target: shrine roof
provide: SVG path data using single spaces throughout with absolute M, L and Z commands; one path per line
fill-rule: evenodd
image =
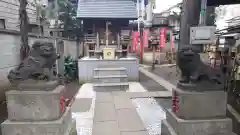
M 132 0 L 79 0 L 78 4 L 77 17 L 80 18 L 110 18 L 118 19 L 116 18 L 131 19 L 137 19 L 137 10 L 135 2 Z

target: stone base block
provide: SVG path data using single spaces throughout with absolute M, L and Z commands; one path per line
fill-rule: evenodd
M 225 135 L 225 134 L 227 135 L 231 133 L 232 133 L 232 120 L 228 118 L 218 119 L 197 120 L 186 120 L 178 118 L 171 110 L 168 110 L 167 113 L 167 120 L 177 134 L 178 135 Z
M 162 125 L 162 130 L 161 135 L 178 135 L 174 130 L 172 126 L 165 120 L 163 120 Z M 212 134 L 215 135 L 238 135 L 234 133 L 229 133 L 227 134 Z
M 6 92 L 7 103 L 8 113 L 8 119 L 12 121 L 36 121 L 51 120 L 55 120 L 59 119 L 62 115 L 61 109 L 60 106 L 60 98 L 64 92 L 65 88 L 64 86 L 59 86 L 52 91 L 14 91 L 14 90 Z
M 76 135 L 72 133 L 76 132 L 75 131 L 74 127 L 76 127 L 75 123 L 73 123 L 72 119 L 71 112 L 70 108 L 66 108 L 66 110 L 62 117 L 58 120 L 52 121 L 31 122 L 13 122 L 9 120 L 4 121 L 1 125 L 2 133 L 2 135 Z
M 186 119 L 198 119 L 217 118 L 222 118 L 226 117 L 227 107 L 227 93 L 223 91 L 202 92 L 192 92 L 177 90 L 173 90 L 173 98 L 175 94 L 178 101 L 177 105 L 178 110 L 177 110 L 176 114 L 179 118 Z
M 39 81 L 29 80 L 24 82 L 23 82 L 18 85 L 17 84 L 17 88 L 20 90 L 27 91 L 51 91 L 59 85 L 59 81 Z

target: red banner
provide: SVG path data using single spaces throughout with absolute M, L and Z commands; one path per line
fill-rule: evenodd
M 144 48 L 147 48 L 148 46 L 149 30 L 150 29 L 144 29 L 143 34 L 143 40 Z
M 160 48 L 164 48 L 165 46 L 166 40 L 166 36 L 167 28 L 162 28 L 158 29 L 160 30 Z
M 138 32 L 137 31 L 133 31 L 132 34 L 132 51 L 137 51 L 138 47 Z

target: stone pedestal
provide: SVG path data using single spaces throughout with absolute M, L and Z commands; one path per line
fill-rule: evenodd
M 187 92 L 179 90 L 180 91 L 174 90 L 173 93 L 173 98 L 175 95 L 177 106 L 177 110 L 175 113 L 177 117 L 190 120 L 191 119 L 199 119 L 218 118 L 222 118 L 226 117 L 227 107 L 227 93 L 223 91 L 202 92 Z
M 7 101 L 8 115 L 8 119 L 1 124 L 2 135 L 71 135 L 77 135 L 73 134 L 75 129 L 75 124 L 72 120 L 71 113 L 71 109 L 67 107 L 63 111 L 60 106 L 61 97 L 65 88 L 64 86 L 59 86 L 51 91 L 19 91 L 13 90 L 6 93 Z
M 188 92 L 177 89 L 178 90 L 173 90 L 173 105 L 172 109 L 167 110 L 167 121 L 163 124 L 163 129 L 168 130 L 167 133 L 173 135 L 173 130 L 175 135 L 234 135 L 232 132 L 232 120 L 226 117 L 227 103 L 227 93 L 223 91 L 205 92 Z

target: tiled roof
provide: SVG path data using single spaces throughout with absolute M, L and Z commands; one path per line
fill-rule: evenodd
M 80 18 L 116 18 L 137 19 L 137 9 L 134 1 L 132 0 L 79 0 L 78 4 L 77 17 Z

